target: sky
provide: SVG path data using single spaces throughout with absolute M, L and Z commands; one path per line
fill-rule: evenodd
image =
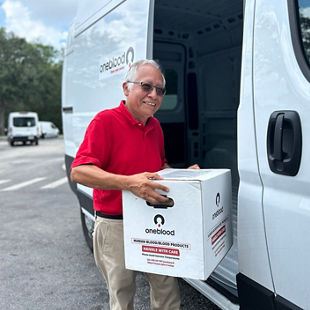
M 27 41 L 32 42 L 39 42 L 48 45 L 52 45 L 58 50 L 65 46 L 67 36 L 69 27 L 76 13 L 77 5 L 77 0 L 55 0 L 51 1 L 41 0 L 0 0 L 0 27 L 4 27 L 7 32 L 12 31 L 16 36 L 26 38 Z
M 299 0 L 298 3 L 300 8 L 302 12 L 305 16 L 310 17 L 310 0 Z
M 51 1 L 45 0 L 0 0 L 0 27 L 5 27 L 6 31 L 11 31 L 17 36 L 25 38 L 30 42 L 38 42 L 48 45 L 52 45 L 58 50 L 65 46 L 67 36 L 69 27 L 76 13 L 77 5 L 78 0 L 55 0 Z M 299 0 L 299 4 L 306 16 L 310 16 L 310 0 Z

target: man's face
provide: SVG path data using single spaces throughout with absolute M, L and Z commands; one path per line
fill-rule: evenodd
M 136 84 L 129 85 L 133 87 L 129 91 L 128 87 L 129 83 L 125 82 L 123 86 L 124 93 L 127 98 L 126 102 L 126 106 L 129 111 L 137 121 L 143 122 L 145 124 L 148 118 L 152 116 L 159 108 L 162 102 L 163 96 L 158 95 L 155 88 L 150 92 L 146 92 L 140 85 Z M 162 75 L 158 69 L 152 65 L 147 64 L 137 68 L 136 74 L 134 82 L 141 82 L 148 83 L 154 86 L 163 87 Z

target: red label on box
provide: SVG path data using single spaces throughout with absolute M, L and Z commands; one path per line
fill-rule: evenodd
M 211 241 L 212 246 L 226 231 L 226 227 L 225 225 L 223 226 L 212 236 Z
M 162 254 L 176 256 L 180 256 L 180 253 L 178 249 L 172 248 L 155 247 L 151 246 L 147 246 L 143 245 L 142 248 L 142 252 L 147 252 L 151 253 Z

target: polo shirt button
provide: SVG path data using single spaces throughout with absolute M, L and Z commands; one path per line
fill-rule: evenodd
M 137 125 L 141 126 L 143 124 L 140 123 Z

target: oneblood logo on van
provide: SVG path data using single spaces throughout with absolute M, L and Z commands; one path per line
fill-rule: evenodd
M 130 68 L 131 65 L 134 61 L 135 52 L 133 47 L 129 47 L 128 49 L 124 51 L 117 55 L 111 57 L 107 59 L 102 59 L 100 60 L 99 69 L 99 79 L 100 79 L 111 76 L 111 74 L 114 74 L 126 71 Z

